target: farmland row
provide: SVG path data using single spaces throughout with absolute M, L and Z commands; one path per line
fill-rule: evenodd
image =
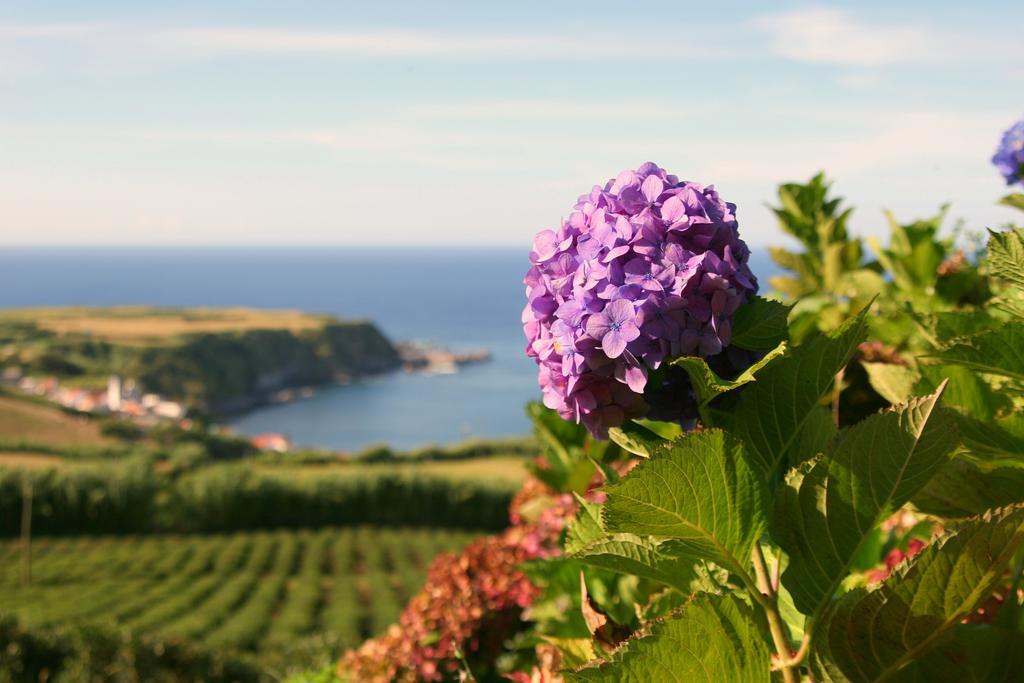
M 38 539 L 33 545 L 32 582 L 27 588 L 20 584 L 20 550 L 16 541 L 0 542 L 0 605 L 28 625 L 80 623 L 114 624 L 139 632 L 197 640 L 216 648 L 260 652 L 284 647 L 298 639 L 316 634 L 326 634 L 349 646 L 384 629 L 396 620 L 403 604 L 421 586 L 428 563 L 440 551 L 457 549 L 473 536 L 457 531 L 358 527 L 316 530 L 250 532 L 226 535 L 160 536 Z

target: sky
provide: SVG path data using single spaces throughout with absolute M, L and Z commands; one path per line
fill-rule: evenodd
M 194 2 L 0 2 L 0 245 L 421 246 L 529 246 L 536 231 L 555 226 L 591 186 L 650 159 L 686 180 L 715 185 L 726 200 L 737 204 L 742 236 L 755 246 L 782 241 L 770 209 L 778 182 L 801 181 L 824 169 L 856 210 L 851 225 L 859 235 L 887 235 L 883 208 L 905 221 L 931 215 L 944 203 L 972 230 L 1001 225 L 1014 217 L 994 202 L 1008 190 L 989 162 L 1002 131 L 1024 114 L 1024 2 L 709 3 L 539 2 Z

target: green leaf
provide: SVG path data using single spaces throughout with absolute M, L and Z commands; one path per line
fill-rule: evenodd
M 785 354 L 786 348 L 786 342 L 780 342 L 775 348 L 770 351 L 761 359 L 746 369 L 734 379 L 728 380 L 722 378 L 710 368 L 703 358 L 692 356 L 681 357 L 674 360 L 670 364 L 683 368 L 686 372 L 690 379 L 699 403 L 705 405 L 716 397 L 724 393 L 756 380 L 756 374 L 760 372 L 771 363 Z
M 587 501 L 578 494 L 574 494 L 578 505 L 578 511 L 576 517 L 569 524 L 566 530 L 566 537 L 564 545 L 564 550 L 567 555 L 571 555 L 592 542 L 608 536 L 601 523 L 600 514 L 601 505 Z
M 755 297 L 738 308 L 733 319 L 730 345 L 745 349 L 757 351 L 769 351 L 788 339 L 788 315 L 791 307 L 778 302 L 759 297 Z
M 821 406 L 815 406 L 809 412 L 808 416 L 790 447 L 789 452 L 791 461 L 794 465 L 809 459 L 825 450 L 836 435 L 838 431 L 833 421 L 833 417 L 830 410 Z
M 829 601 L 845 577 L 862 544 L 882 518 L 908 501 L 949 459 L 958 442 L 953 415 L 937 408 L 942 388 L 936 393 L 883 413 L 877 414 L 841 433 L 827 453 L 791 471 L 776 496 L 773 537 L 789 556 L 789 565 L 781 579 L 792 595 L 796 606 L 803 614 L 812 615 Z
M 694 567 L 694 559 L 672 555 L 672 547 L 660 542 L 630 534 L 610 534 L 593 541 L 571 552 L 570 556 L 588 565 L 652 580 L 674 588 L 685 594 L 694 593 L 693 584 L 700 579 Z
M 1003 232 L 995 232 L 990 230 L 987 259 L 992 272 L 997 276 L 1010 281 L 1020 287 L 1024 287 L 1024 228 Z M 1022 203 L 1020 208 L 1024 208 L 1024 195 L 1020 195 Z
M 567 681 L 606 681 L 612 683 L 650 683 L 654 681 L 677 681 L 715 683 L 761 683 L 770 680 L 769 652 L 751 610 L 735 597 L 702 596 L 692 601 L 673 617 L 654 626 L 648 636 L 629 640 L 610 662 L 564 674 Z
M 566 451 L 571 446 L 582 447 L 587 437 L 586 429 L 581 425 L 577 425 L 562 418 L 554 411 L 537 402 L 531 402 L 526 407 L 528 415 L 539 440 L 545 448 L 557 452 L 560 458 L 568 458 Z
M 935 335 L 942 340 L 951 340 L 956 337 L 974 334 L 988 330 L 996 325 L 997 321 L 985 309 L 963 309 L 963 310 L 939 312 L 927 317 L 933 320 L 933 327 Z
M 678 553 L 709 560 L 738 573 L 743 572 L 748 565 L 754 543 L 765 529 L 768 494 L 762 477 L 747 461 L 742 443 L 719 430 L 708 430 L 686 436 L 673 443 L 670 448 L 641 463 L 619 484 L 606 488 L 608 498 L 603 508 L 604 527 L 609 531 L 674 539 Z
M 582 666 L 597 657 L 591 638 L 561 638 L 550 636 L 542 636 L 542 640 L 557 647 L 562 657 L 563 664 L 572 667 Z
M 898 566 L 890 577 L 873 590 L 856 589 L 839 599 L 816 630 L 811 666 L 821 680 L 881 681 L 890 679 L 904 666 L 927 653 L 934 646 L 949 642 L 952 629 L 976 609 L 1001 581 L 1005 569 L 1024 539 L 1024 507 L 1019 506 L 991 512 L 970 520 L 939 538 L 911 560 Z
M 1024 383 L 1024 322 L 1008 322 L 993 330 L 967 337 L 949 347 L 930 356 L 946 363 L 962 366 L 978 372 L 1007 377 Z
M 742 438 L 748 445 L 751 454 L 767 473 L 774 472 L 780 462 L 784 462 L 793 443 L 814 408 L 830 391 L 837 372 L 849 362 L 858 344 L 865 338 L 867 308 L 866 308 L 833 332 L 816 336 L 761 372 L 757 381 L 745 390 L 737 403 L 724 413 L 715 412 L 716 424 L 722 425 Z
M 887 363 L 871 362 L 863 362 L 862 365 L 867 372 L 870 384 L 875 391 L 886 400 L 893 404 L 902 403 L 913 395 L 914 387 L 920 378 L 919 374 L 912 369 L 904 366 Z
M 1000 199 L 1000 203 L 1007 206 L 1024 210 L 1024 193 L 1012 193 Z
M 535 434 L 542 447 L 548 467 L 530 467 L 532 473 L 543 482 L 557 491 L 584 491 L 594 475 L 594 466 L 583 453 L 583 447 L 588 438 L 586 430 L 583 426 L 572 423 L 563 419 L 555 412 L 536 402 L 527 405 L 527 412 L 533 423 Z
M 772 289 L 790 297 L 796 298 L 804 294 L 805 288 L 801 281 L 796 278 L 785 276 L 775 276 L 768 279 Z
M 681 436 L 684 432 L 680 424 L 675 422 L 668 422 L 637 418 L 632 421 L 641 426 L 645 427 L 667 441 L 672 441 Z
M 984 421 L 958 414 L 957 422 L 964 446 L 973 460 L 987 468 L 1002 466 L 1024 467 L 1024 415 L 1017 414 L 996 420 Z
M 603 527 L 600 518 L 601 505 L 589 502 L 577 495 L 579 510 L 576 518 L 568 525 L 564 547 L 566 555 L 588 565 L 610 570 L 614 572 L 647 578 L 677 589 L 688 595 L 699 590 L 700 577 L 691 558 L 680 559 L 674 554 L 664 552 L 659 541 L 630 534 L 608 534 Z
M 967 368 L 956 365 L 919 365 L 922 378 L 915 388 L 915 393 L 928 393 L 932 391 L 944 381 L 949 381 L 943 400 L 945 405 L 958 407 L 965 414 L 988 421 L 994 418 L 996 414 L 1011 407 L 1012 403 L 1008 397 L 997 392 L 980 376 Z
M 860 269 L 843 274 L 837 284 L 837 294 L 861 301 L 866 305 L 869 300 L 881 294 L 885 289 L 886 284 L 884 279 L 879 273 L 866 269 Z
M 986 510 L 1024 501 L 1024 470 L 1019 467 L 999 467 L 989 470 L 985 470 L 966 460 L 958 458 L 944 466 L 913 499 L 914 505 L 922 512 L 948 518 L 962 518 L 982 513 Z
M 903 683 L 1019 683 L 1021 671 L 1024 671 L 1024 633 L 1014 628 L 1007 628 L 992 624 L 959 624 L 952 629 L 952 638 L 949 643 L 935 648 L 899 672 L 899 680 Z
M 647 427 L 632 421 L 626 421 L 622 426 L 609 429 L 609 438 L 615 443 L 628 452 L 643 457 L 650 457 L 654 453 L 668 445 L 668 441 Z

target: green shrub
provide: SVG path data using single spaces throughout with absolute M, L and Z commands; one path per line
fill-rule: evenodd
M 108 417 L 99 421 L 100 430 L 103 435 L 129 441 L 140 439 L 143 433 L 141 428 L 134 422 L 128 419 Z
M 301 528 L 361 524 L 426 526 L 452 528 L 499 529 L 507 525 L 507 508 L 513 494 L 512 486 L 393 474 L 370 476 L 333 473 L 315 477 L 259 474 L 242 465 L 225 465 L 205 468 L 175 482 L 171 498 L 173 502 L 163 508 L 166 527 L 176 531 L 224 531 L 261 528 Z
M 148 458 L 137 458 L 123 464 L 108 464 L 40 470 L 22 470 L 0 469 L 0 535 L 16 535 L 20 528 L 23 488 L 26 476 L 31 485 L 33 504 L 32 531 L 37 534 L 96 533 L 137 533 L 151 530 L 157 507 L 157 496 L 161 483 L 153 471 Z
M 51 680 L 60 683 L 86 683 L 112 681 L 129 683 L 172 682 L 191 680 L 209 683 L 245 683 L 265 680 L 257 668 L 244 660 L 218 654 L 196 645 L 175 640 L 135 634 L 129 631 L 93 627 L 69 627 L 38 629 L 25 629 L 13 617 L 1 616 L 0 621 L 0 681 L 32 683 Z

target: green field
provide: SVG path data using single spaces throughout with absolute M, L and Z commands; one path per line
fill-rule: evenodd
M 254 330 L 284 330 L 295 332 L 318 329 L 331 320 L 328 316 L 309 314 L 292 310 L 272 310 L 237 308 L 214 308 L 168 309 L 126 306 L 122 307 L 94 308 L 81 307 L 14 309 L 0 311 L 0 324 L 14 324 L 33 325 L 39 329 L 62 335 L 85 335 L 91 338 L 113 343 L 132 344 L 167 343 L 191 334 L 235 332 Z
M 187 638 L 219 651 L 251 653 L 261 659 L 269 659 L 301 639 L 318 635 L 349 647 L 393 624 L 406 600 L 421 587 L 429 561 L 441 551 L 458 549 L 474 536 L 467 532 L 356 527 L 303 531 L 276 531 L 213 535 L 153 535 L 129 537 L 69 537 L 37 539 L 33 544 L 32 585 L 22 587 L 20 553 L 17 541 L 0 541 L 0 610 L 16 615 L 27 626 L 82 624 L 116 624 L 136 632 Z

